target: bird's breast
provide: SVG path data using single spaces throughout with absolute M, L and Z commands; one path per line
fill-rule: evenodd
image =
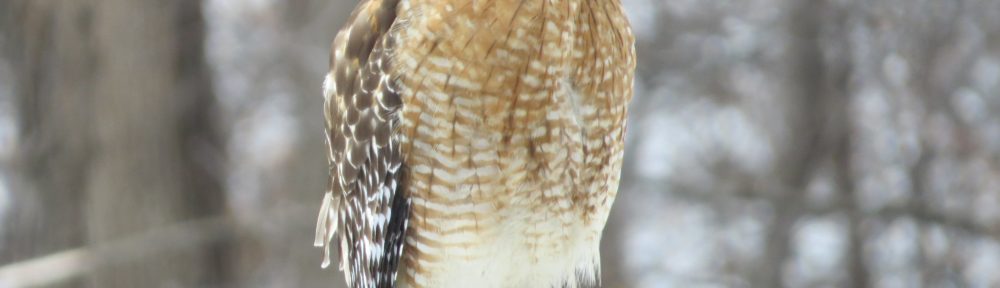
M 618 185 L 626 103 L 631 96 L 631 37 L 617 7 L 610 14 L 583 18 L 598 5 L 607 14 L 606 2 L 616 5 L 617 1 L 404 1 L 400 2 L 400 26 L 390 32 L 394 42 L 393 67 L 397 72 L 402 102 L 398 136 L 407 168 L 406 192 L 413 203 L 400 279 L 413 286 L 432 287 L 505 287 L 531 287 L 568 284 L 574 288 L 577 274 L 593 275 L 597 266 L 599 238 Z

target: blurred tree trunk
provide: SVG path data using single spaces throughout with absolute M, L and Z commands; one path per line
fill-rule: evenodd
M 15 207 L 12 233 L 4 233 L 0 260 L 13 262 L 87 244 L 97 252 L 89 281 L 92 287 L 180 287 L 219 286 L 225 280 L 223 245 L 217 241 L 204 245 L 179 245 L 175 243 L 143 243 L 139 249 L 119 249 L 117 244 L 148 231 L 222 213 L 224 196 L 220 181 L 221 144 L 212 116 L 215 108 L 211 84 L 203 53 L 204 26 L 200 1 L 106 0 L 75 0 L 53 1 L 15 0 L 0 4 L 4 34 L 13 41 L 5 47 L 18 75 L 18 108 L 23 152 L 15 162 L 28 186 L 14 197 L 36 197 L 37 207 Z
M 90 16 L 89 4 L 77 1 L 48 1 L 13 0 L 0 2 L 0 23 L 3 27 L 4 53 L 11 62 L 16 78 L 16 98 L 20 136 L 19 152 L 11 164 L 15 179 L 12 193 L 14 205 L 2 224 L 5 232 L 0 235 L 0 263 L 11 263 L 82 245 L 85 237 L 82 208 L 86 173 L 92 150 L 92 116 L 94 53 L 89 26 Z M 62 283 L 68 286 L 79 286 L 78 282 Z
M 775 201 L 775 218 L 768 231 L 764 255 L 764 264 L 758 267 L 751 279 L 754 287 L 789 287 L 785 280 L 785 266 L 792 256 L 794 229 L 797 221 L 807 212 L 805 208 L 805 194 L 811 179 L 826 161 L 839 161 L 849 150 L 845 113 L 847 112 L 842 68 L 823 61 L 824 46 L 822 42 L 827 30 L 837 29 L 824 21 L 837 11 L 829 8 L 829 1 L 801 1 L 789 6 L 788 23 L 790 41 L 789 54 L 795 56 L 790 63 L 792 73 L 788 76 L 796 83 L 790 99 L 786 99 L 789 118 L 789 138 L 777 163 L 778 196 Z M 853 284 L 866 282 L 867 274 L 851 272 Z M 839 187 L 848 191 L 853 187 Z M 851 183 L 849 178 L 841 182 Z M 842 161 L 834 164 L 843 164 L 849 166 Z
M 219 213 L 223 206 L 223 193 L 213 165 L 218 159 L 220 145 L 209 115 L 213 108 L 208 72 L 204 64 L 203 45 L 204 31 L 200 1 L 96 0 L 94 23 L 98 63 L 94 107 L 97 148 L 94 155 L 87 203 L 89 242 L 96 246 L 151 229 Z M 223 272 L 221 251 L 205 246 L 185 246 L 157 251 L 157 245 L 140 257 L 112 262 L 95 272 L 91 280 L 94 287 L 136 287 L 167 286 L 190 287 L 221 284 Z

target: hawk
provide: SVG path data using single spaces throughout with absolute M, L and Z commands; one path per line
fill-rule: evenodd
M 599 241 L 619 185 L 628 104 L 631 98 L 635 63 L 634 37 L 619 0 L 364 0 L 356 7 L 347 24 L 333 40 L 329 72 L 324 80 L 324 108 L 329 164 L 329 188 L 322 201 L 316 231 L 315 245 L 324 249 L 323 268 L 330 264 L 330 246 L 339 246 L 339 264 L 349 287 L 574 287 L 596 285 L 599 281 Z

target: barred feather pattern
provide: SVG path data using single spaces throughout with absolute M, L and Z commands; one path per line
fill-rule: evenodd
M 326 135 L 330 168 L 329 189 L 324 197 L 317 223 L 315 246 L 324 247 L 323 267 L 329 266 L 331 242 L 339 245 L 339 261 L 349 288 L 372 288 L 393 287 L 403 244 L 410 204 L 404 193 L 404 170 L 398 138 L 394 133 L 398 124 L 398 111 L 401 105 L 393 75 L 389 73 L 389 56 L 395 46 L 391 38 L 381 37 L 387 33 L 395 19 L 397 0 L 372 0 L 361 4 L 352 15 L 348 26 L 338 33 L 333 43 L 331 54 L 331 69 L 324 82 Z
M 619 184 L 623 158 L 626 118 L 636 63 L 633 35 L 619 0 L 363 0 L 334 41 L 330 72 L 325 83 L 330 166 L 330 189 L 324 199 L 317 225 L 317 246 L 339 245 L 340 263 L 350 287 L 430 287 L 441 288 L 586 287 L 599 284 L 600 267 L 599 242 Z

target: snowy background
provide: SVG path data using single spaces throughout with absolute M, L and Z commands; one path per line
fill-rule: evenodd
M 602 249 L 604 287 L 1000 287 L 1000 0 L 748 0 L 744 1 L 622 0 L 638 37 L 639 64 L 621 190 L 606 231 Z M 168 2 L 145 0 L 7 0 L 0 4 L 0 235 L 0 287 L 341 287 L 343 281 L 337 269 L 319 270 L 321 251 L 311 246 L 315 215 L 325 184 L 320 85 L 327 66 L 328 44 L 356 3 L 348 0 L 217 0 Z M 177 148 L 153 146 L 136 154 L 180 153 L 194 160 L 148 172 L 155 176 L 179 167 L 196 167 L 161 186 L 142 170 L 162 163 L 130 154 L 118 155 L 114 139 L 143 144 L 141 133 L 116 138 L 115 129 L 131 129 L 129 118 L 173 123 L 149 137 L 178 132 Z M 161 68 L 160 58 L 179 63 L 163 74 L 180 92 L 138 103 L 119 117 L 118 103 L 148 96 L 140 91 L 117 98 L 102 95 L 157 86 L 127 76 Z M 179 51 L 169 58 L 142 49 L 163 39 Z M 185 210 L 147 221 L 144 217 L 163 214 L 163 200 Z

